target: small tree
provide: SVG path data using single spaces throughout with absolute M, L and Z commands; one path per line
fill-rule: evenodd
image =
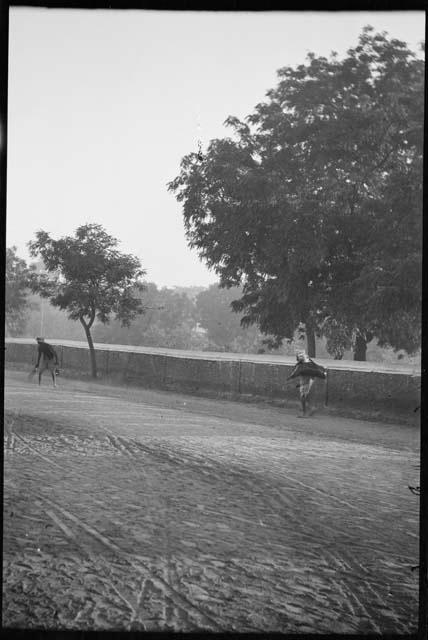
M 31 287 L 33 291 L 48 299 L 52 305 L 66 311 L 70 319 L 80 321 L 84 329 L 90 351 L 92 375 L 95 379 L 97 373 L 95 351 L 91 334 L 91 328 L 96 318 L 106 325 L 113 313 L 123 326 L 128 326 L 137 315 L 144 312 L 142 301 L 136 292 L 144 290 L 144 285 L 140 279 L 145 273 L 138 259 L 134 256 L 120 253 L 117 249 L 118 241 L 107 233 L 100 224 L 86 224 L 77 229 L 74 237 L 67 236 L 54 241 L 45 230 L 36 232 L 36 240 L 28 242 L 31 256 L 41 256 L 48 273 L 32 274 Z
M 5 322 L 7 332 L 11 335 L 17 335 L 21 334 L 25 326 L 26 318 L 26 312 L 28 308 L 29 279 L 31 270 L 23 259 L 19 258 L 16 254 L 17 248 L 15 246 L 6 249 L 6 268 L 5 291 Z

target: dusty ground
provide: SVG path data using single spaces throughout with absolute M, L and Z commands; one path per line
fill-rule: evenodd
M 58 389 L 53 391 L 46 377 L 40 389 L 21 372 L 9 372 L 6 377 L 6 397 L 3 568 L 3 626 L 30 628 L 251 631 L 367 633 L 415 632 L 417 625 L 417 574 L 410 569 L 418 562 L 418 502 L 406 486 L 418 482 L 418 428 L 322 417 L 301 420 L 279 408 L 250 406 L 139 389 L 120 388 L 60 379 Z

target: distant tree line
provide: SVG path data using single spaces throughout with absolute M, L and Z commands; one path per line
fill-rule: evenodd
M 179 349 L 243 353 L 293 355 L 296 348 L 304 345 L 305 333 L 302 327 L 297 329 L 291 342 L 273 349 L 264 343 L 265 337 L 256 326 L 242 327 L 241 322 L 242 315 L 231 310 L 231 302 L 243 292 L 236 288 L 224 289 L 215 284 L 208 287 L 188 287 L 160 288 L 154 283 L 144 281 L 144 292 L 138 292 L 144 311 L 135 318 L 128 328 L 117 319 L 113 318 L 107 324 L 95 319 L 92 329 L 93 342 Z M 12 337 L 34 337 L 44 334 L 48 339 L 83 340 L 82 327 L 80 323 L 70 319 L 66 312 L 30 289 L 32 274 L 42 275 L 45 269 L 41 260 L 29 267 L 16 254 L 16 249 L 8 250 L 6 325 L 6 335 Z M 398 360 L 392 350 L 381 349 L 374 339 L 369 347 L 368 354 L 373 361 Z M 317 352 L 320 357 L 330 357 L 335 354 L 329 351 L 325 338 L 316 338 Z M 351 351 L 346 351 L 345 355 L 351 358 Z M 407 356 L 400 352 L 398 358 Z
M 142 270 L 137 262 L 133 263 L 138 277 L 129 283 L 130 289 L 126 294 L 117 289 L 107 300 L 102 287 L 112 287 L 112 278 L 124 278 L 121 269 L 113 269 L 106 283 L 101 276 L 106 255 L 111 261 L 110 248 L 116 246 L 116 241 L 106 234 L 101 225 L 87 225 L 76 230 L 78 244 L 68 241 L 58 244 L 44 232 L 38 232 L 36 241 L 29 243 L 33 253 L 40 260 L 30 266 L 17 255 L 15 246 L 7 250 L 6 281 L 6 334 L 11 337 L 45 335 L 55 338 L 81 340 L 83 327 L 85 336 L 90 335 L 90 347 L 95 342 L 163 347 L 181 349 L 256 351 L 261 348 L 263 337 L 255 327 L 243 328 L 238 315 L 231 310 L 230 303 L 238 292 L 221 290 L 216 284 L 208 288 L 196 287 L 158 288 L 155 284 L 141 279 Z M 122 267 L 120 254 L 115 251 L 114 260 Z M 97 256 L 95 244 L 101 250 Z M 124 317 L 129 319 L 129 323 L 123 322 Z
M 117 291 L 108 301 L 103 296 L 101 272 L 101 255 L 96 256 L 95 241 L 103 251 L 117 245 L 116 241 L 106 234 L 101 225 L 87 225 L 76 230 L 79 246 L 68 241 L 58 245 L 44 232 L 36 233 L 37 241 L 29 243 L 34 255 L 40 259 L 29 266 L 17 255 L 15 246 L 7 250 L 6 281 L 6 335 L 12 337 L 45 335 L 55 338 L 81 340 L 83 327 L 85 335 L 90 334 L 90 341 L 132 345 L 153 346 L 181 349 L 256 351 L 261 348 L 263 337 L 254 326 L 248 329 L 241 327 L 239 315 L 233 312 L 229 304 L 237 294 L 235 290 L 223 291 L 215 284 L 208 288 L 196 287 L 158 288 L 156 284 L 139 279 L 131 282 L 127 297 L 132 299 L 132 322 L 124 323 L 124 308 L 119 304 L 121 292 Z M 124 275 L 119 271 L 113 273 L 116 280 Z M 115 252 L 115 260 L 120 262 L 120 254 Z M 139 275 L 141 270 L 138 264 L 134 263 Z M 112 275 L 107 286 L 111 286 Z M 46 266 L 48 257 L 51 262 Z

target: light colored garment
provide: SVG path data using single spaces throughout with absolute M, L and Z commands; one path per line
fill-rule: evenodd
M 314 378 L 312 378 L 305 376 L 299 376 L 299 387 L 300 397 L 302 397 L 306 398 L 309 394 L 311 388 L 314 382 Z

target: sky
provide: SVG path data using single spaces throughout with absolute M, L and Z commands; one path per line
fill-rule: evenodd
M 408 43 L 415 52 L 424 39 L 425 19 L 424 12 L 201 12 L 74 10 L 15 7 L 10 9 L 9 44 L 7 202 L 7 246 L 17 246 L 18 255 L 29 261 L 27 243 L 40 228 L 57 238 L 73 234 L 77 227 L 92 221 L 103 225 L 108 233 L 119 239 L 121 251 L 137 255 L 147 272 L 146 278 L 160 286 L 207 286 L 217 281 L 216 273 L 209 271 L 187 244 L 181 208 L 166 184 L 178 175 L 181 157 L 212 139 L 231 135 L 223 123 L 230 114 L 244 119 L 277 83 L 276 71 L 283 66 L 302 64 L 308 51 L 327 56 L 333 49 L 341 56 L 356 43 L 361 30 L 368 24 Z

